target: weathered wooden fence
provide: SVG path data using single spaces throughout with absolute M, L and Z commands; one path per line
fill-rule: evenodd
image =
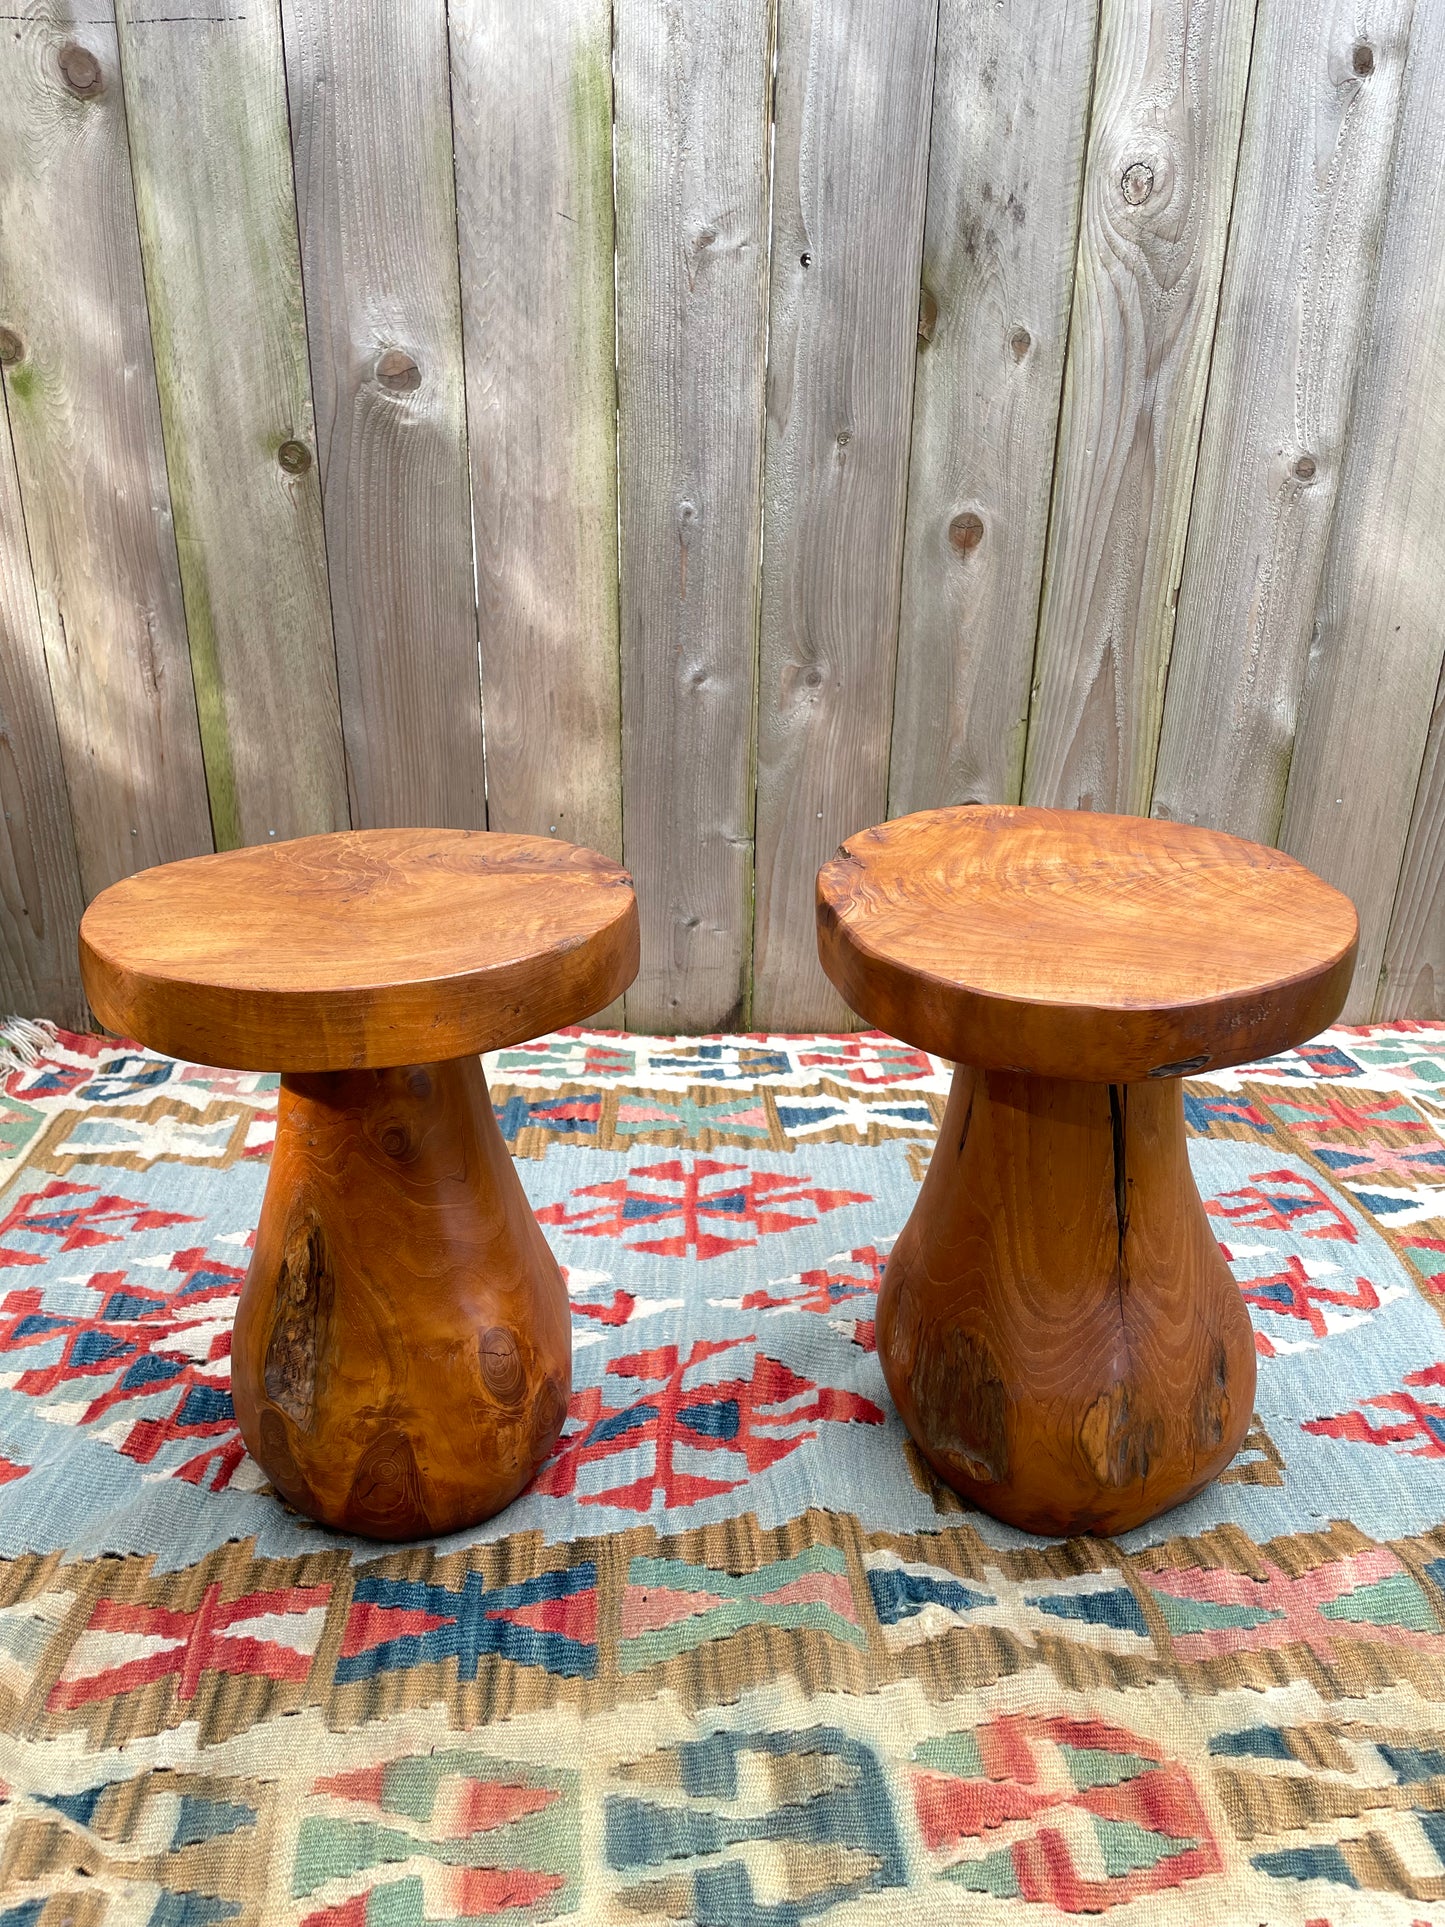
M 1203 820 L 1284 845 L 1352 894 L 1364 922 L 1353 1017 L 1445 1010 L 1445 304 L 1445 6 L 1422 0 L 376 0 L 372 0 L 16 0 L 0 37 L 0 337 L 8 431 L 0 440 L 0 1003 L 79 1021 L 73 933 L 84 898 L 135 867 L 211 848 L 341 826 L 419 822 L 553 833 L 623 855 L 639 883 L 645 953 L 625 1017 L 636 1028 L 799 1027 L 847 1021 L 813 961 L 813 872 L 846 833 L 891 814 L 963 799 L 1015 799 Z

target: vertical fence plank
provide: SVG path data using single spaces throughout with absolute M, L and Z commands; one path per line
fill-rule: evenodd
M 1380 1020 L 1404 1017 L 1445 1018 L 1445 676 L 1443 672 L 1436 696 L 1385 948 L 1384 966 L 1373 1016 Z
M 942 0 L 934 84 L 923 273 L 890 778 L 890 814 L 967 801 L 1014 801 L 1019 796 L 1048 512 L 1047 475 L 1051 472 L 1066 344 L 1097 12 L 1096 0 L 1009 0 L 1002 6 Z
M 1029 725 L 1024 794 L 1032 803 L 1147 812 L 1207 379 L 1249 62 L 1254 0 L 1104 0 L 1036 668 L 1036 692 Z
M 617 629 L 616 422 L 609 0 L 546 0 L 501 8 L 486 0 L 453 0 L 450 15 L 473 509 L 486 722 L 489 821 L 494 829 L 560 836 L 620 857 L 622 843 Z
M 1345 1020 L 1367 1020 L 1375 1006 L 1389 923 L 1417 794 L 1428 802 L 1434 787 L 1419 780 L 1445 648 L 1440 596 L 1445 570 L 1445 199 L 1439 192 L 1439 131 L 1445 116 L 1445 8 L 1417 5 L 1406 69 L 1392 187 L 1367 364 L 1361 371 L 1284 808 L 1279 843 L 1353 897 L 1362 920 L 1360 954 Z M 1425 848 L 1432 831 L 1422 822 L 1416 850 Z
M 79 979 L 76 936 L 83 898 L 8 422 L 0 400 L 0 1013 L 51 1017 L 73 1028 L 83 1027 L 87 1008 Z
M 1341 467 L 1354 380 L 1374 287 L 1413 0 L 1334 0 L 1304 9 L 1264 0 L 1256 38 L 1236 198 L 1154 787 L 1153 814 L 1216 826 L 1272 843 L 1281 818 L 1296 714 Z
M 84 889 L 88 895 L 137 868 L 210 849 L 212 839 L 143 285 L 115 31 L 107 22 L 66 25 L 69 10 L 56 0 L 9 24 L 0 40 L 0 322 L 13 331 L 23 352 L 5 370 L 6 396 Z
M 250 0 L 244 11 L 218 12 L 214 0 L 119 0 L 117 21 L 126 86 L 133 170 L 183 588 L 216 841 L 222 847 L 344 827 L 349 820 L 306 348 L 279 17 L 274 0 Z
M 741 1020 L 747 978 L 753 820 L 752 739 L 765 350 L 771 26 L 768 8 L 754 0 L 616 0 L 620 518 L 626 860 L 637 884 L 643 937 L 641 969 L 625 1005 L 631 1026 L 665 1031 L 736 1028 Z
M 817 965 L 814 929 L 815 872 L 844 836 L 883 817 L 886 807 L 908 439 L 916 342 L 936 13 L 935 0 L 901 0 L 884 8 L 862 0 L 783 0 L 779 15 L 759 679 L 754 1025 L 823 1028 L 852 1021 Z
M 445 0 L 283 0 L 282 11 L 302 259 L 331 595 L 353 820 L 359 825 L 483 826 L 485 817 L 480 691 L 472 576 Z

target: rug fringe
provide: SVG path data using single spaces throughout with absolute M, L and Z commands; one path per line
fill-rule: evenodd
M 49 1020 L 12 1016 L 0 1023 L 0 1071 L 10 1071 L 29 1067 L 59 1044 L 57 1026 Z

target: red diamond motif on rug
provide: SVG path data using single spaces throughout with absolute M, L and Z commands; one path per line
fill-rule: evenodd
M 538 1221 L 582 1235 L 622 1239 L 633 1250 L 680 1257 L 716 1258 L 757 1243 L 762 1236 L 798 1229 L 845 1205 L 872 1202 L 868 1193 L 818 1188 L 808 1179 L 700 1157 L 665 1161 L 629 1172 L 626 1177 L 576 1189 L 569 1199 L 538 1210 Z M 636 1235 L 665 1229 L 666 1236 Z
M 563 1437 L 532 1489 L 560 1496 L 576 1493 L 580 1502 L 648 1511 L 659 1493 L 670 1509 L 726 1493 L 784 1458 L 817 1434 L 810 1421 L 883 1423 L 883 1412 L 870 1400 L 852 1391 L 817 1385 L 774 1358 L 755 1353 L 749 1375 L 689 1384 L 689 1376 L 710 1359 L 756 1342 L 752 1337 L 719 1342 L 697 1339 L 684 1359 L 676 1346 L 665 1346 L 610 1362 L 608 1375 L 638 1381 L 647 1389 L 634 1403 L 615 1407 L 605 1404 L 602 1387 L 589 1387 L 573 1396 L 570 1418 L 581 1423 Z M 599 1492 L 578 1491 L 579 1472 L 593 1463 L 650 1447 L 652 1467 L 632 1482 Z M 674 1462 L 678 1446 L 709 1455 L 732 1476 L 719 1479 L 681 1470 Z

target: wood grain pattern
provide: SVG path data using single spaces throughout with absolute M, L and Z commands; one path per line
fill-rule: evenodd
M 1406 1017 L 1435 1018 L 1445 1016 L 1445 673 L 1443 669 L 1436 696 L 1385 948 L 1383 971 L 1373 1017 L 1379 1021 Z
M 1023 795 L 1029 803 L 1147 811 L 1207 382 L 1250 52 L 1255 0 L 1104 0 L 1036 666 Z
M 70 10 L 55 0 L 8 24 L 0 42 L 0 314 L 21 352 L 5 365 L 6 398 L 84 889 L 92 893 L 135 868 L 209 849 L 212 839 L 140 261 L 115 31 L 108 23 L 69 24 Z
M 974 1503 L 1027 1532 L 1126 1531 L 1187 1498 L 1228 1465 L 1248 1427 L 1256 1379 L 1251 1324 L 1193 1184 L 1185 1136 L 1181 1077 L 1300 1043 L 1334 1018 L 1351 979 L 1357 924 L 1349 901 L 1280 853 L 1202 828 L 1122 816 L 992 806 L 923 812 L 856 835 L 818 875 L 818 946 L 824 969 L 863 1018 L 957 1063 L 950 1101 L 917 1203 L 894 1247 L 879 1291 L 878 1354 L 901 1417 L 936 1472 Z
M 75 951 L 75 934 L 84 902 L 8 423 L 0 398 L 0 998 L 5 1012 L 52 1018 L 75 1030 L 85 1027 L 86 1009 Z
M 319 461 L 353 823 L 367 826 L 434 825 L 481 828 L 486 822 L 476 630 L 470 550 L 464 390 L 444 0 L 393 6 L 386 0 L 283 0 L 284 39 Z
M 630 879 L 610 858 L 554 840 L 482 832 L 400 830 L 347 832 L 225 852 L 143 873 L 108 889 L 88 908 L 81 926 L 81 962 L 89 1000 L 104 1024 L 174 1056 L 230 1067 L 328 1071 L 432 1061 L 504 1046 L 588 1016 L 621 994 L 637 967 L 637 917 Z
M 1259 17 L 1230 242 L 1154 785 L 1152 812 L 1272 842 L 1278 831 L 1312 629 L 1343 460 L 1351 401 L 1374 289 L 1413 0 L 1331 0 L 1318 7 L 1267 6 Z
M 1350 901 L 1282 853 L 1205 829 L 1122 816 L 989 806 L 924 812 L 857 834 L 818 872 L 818 944 L 824 968 L 853 1008 L 871 1023 L 953 1061 L 1056 1078 L 1114 1082 L 1181 1076 L 1270 1054 L 1321 1030 L 1336 1016 L 1350 980 L 1358 926 Z
M 218 12 L 214 0 L 118 0 L 118 30 L 127 91 L 131 153 L 179 556 L 214 830 L 219 847 L 346 827 L 349 817 L 303 309 L 279 13 L 273 0 L 253 0 L 243 10 Z
M 1097 15 L 1095 0 L 1009 0 L 1003 7 L 945 0 L 940 8 L 929 156 L 928 197 L 889 786 L 890 814 L 950 803 L 1019 799 L 1049 502 L 1042 478 L 1051 470 L 1066 346 Z
M 1226 1467 L 1243 1439 L 1252 1411 L 1256 1370 L 1251 1322 L 1190 1175 L 1179 1080 L 1134 1084 L 1075 1083 L 960 1067 L 918 1201 L 890 1256 L 878 1297 L 877 1336 L 880 1361 L 902 1419 L 939 1475 L 971 1501 L 1027 1532 L 1063 1535 L 1122 1532 L 1185 1500 Z
M 850 830 L 885 813 L 909 420 L 915 355 L 936 8 L 927 0 L 878 7 L 861 0 L 782 0 L 778 28 L 757 771 L 754 1027 L 827 1027 L 850 1019 L 817 970 L 812 937 L 812 894 L 817 866 Z
M 616 37 L 620 531 L 626 860 L 638 883 L 643 961 L 626 1003 L 629 1026 L 660 1031 L 738 1029 L 746 999 L 753 839 L 753 724 L 766 312 L 771 16 L 752 0 L 617 0 Z
M 291 1503 L 336 1529 L 387 1540 L 432 1538 L 488 1518 L 515 1497 L 550 1452 L 565 1418 L 570 1390 L 570 1321 L 565 1282 L 528 1205 L 495 1119 L 479 1062 L 455 1062 L 282 1079 L 271 1173 L 235 1326 L 231 1375 L 237 1418 L 250 1453 Z
M 1445 9 L 1417 6 L 1407 64 L 1390 206 L 1367 362 L 1361 372 L 1278 841 L 1347 892 L 1360 910 L 1362 933 L 1357 977 L 1345 1009 L 1346 1021 L 1366 1021 L 1375 1006 L 1391 911 L 1401 870 L 1445 647 L 1439 585 L 1445 578 L 1445 467 L 1440 397 L 1445 391 L 1445 204 L 1438 191 L 1438 131 L 1445 112 Z
M 569 838 L 638 867 L 644 952 L 629 1021 L 661 1027 L 848 1024 L 807 936 L 815 869 L 860 823 L 973 797 L 1129 809 L 1283 840 L 1360 903 L 1366 939 L 1350 1016 L 1438 1009 L 1442 915 L 1438 611 L 1445 443 L 1437 134 L 1445 99 L 1445 24 L 1424 0 L 706 0 L 259 1 L 258 7 L 23 0 L 0 38 L 0 365 L 16 469 L 0 477 L 5 611 L 10 658 L 1 665 L 0 999 L 78 1020 L 78 981 L 62 936 L 82 895 L 159 860 L 336 825 L 436 823 Z
M 496 830 L 558 835 L 622 856 L 618 645 L 610 20 L 609 0 L 534 0 L 526 6 L 497 7 L 482 0 L 455 0 L 449 9 L 474 529 L 486 722 L 489 823 Z
M 171 1054 L 235 1067 L 282 1066 L 275 1150 L 231 1351 L 237 1418 L 250 1452 L 289 1501 L 334 1528 L 384 1539 L 434 1537 L 490 1517 L 518 1493 L 552 1449 L 566 1415 L 570 1384 L 570 1322 L 565 1284 L 526 1200 L 499 1131 L 476 1054 L 572 1022 L 621 994 L 637 966 L 637 917 L 629 878 L 609 858 L 549 839 L 462 831 L 370 830 L 269 843 L 163 867 L 116 884 L 88 908 L 80 936 L 85 984 L 101 1020 Z

